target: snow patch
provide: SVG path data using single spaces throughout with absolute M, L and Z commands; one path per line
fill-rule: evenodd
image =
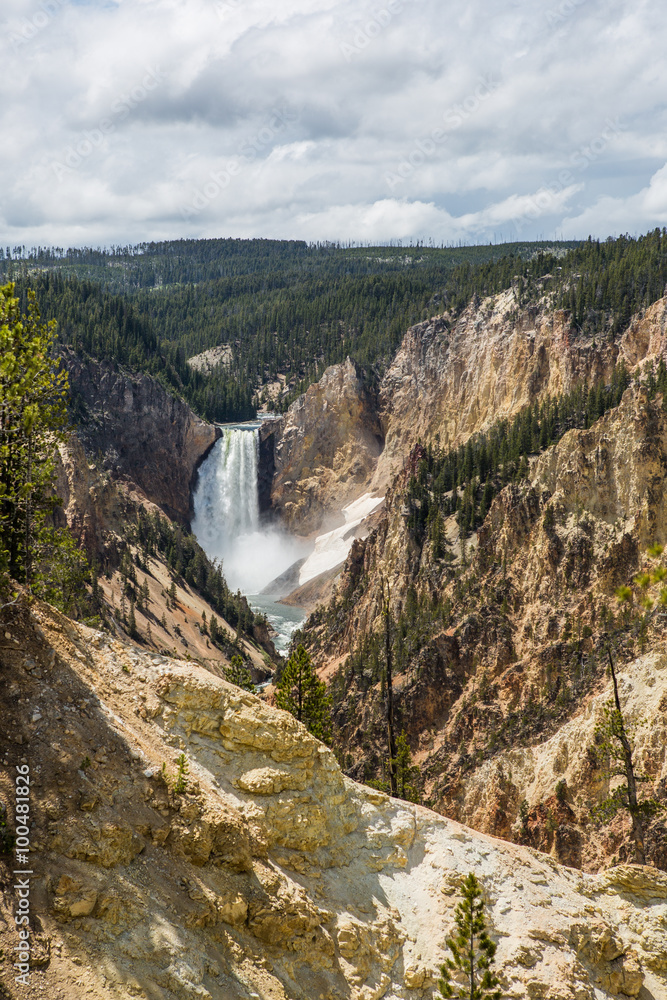
M 299 587 L 320 574 L 332 569 L 345 561 L 355 536 L 355 530 L 365 518 L 382 504 L 384 497 L 379 497 L 366 493 L 342 509 L 345 520 L 344 524 L 317 537 L 313 550 L 301 567 L 299 575 Z

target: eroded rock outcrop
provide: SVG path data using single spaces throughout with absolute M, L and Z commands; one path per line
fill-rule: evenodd
M 620 866 L 593 877 L 559 867 L 550 857 L 476 833 L 425 809 L 392 799 L 343 777 L 332 754 L 292 718 L 189 663 L 151 656 L 63 618 L 44 605 L 16 608 L 4 622 L 0 644 L 0 702 L 11 738 L 2 779 L 5 798 L 15 763 L 24 758 L 32 767 L 34 871 L 31 900 L 40 921 L 33 926 L 35 953 L 30 988 L 16 987 L 17 997 L 109 1000 L 144 995 L 168 1000 L 265 998 L 374 1000 L 433 996 L 462 876 L 473 869 L 484 883 L 490 932 L 498 944 L 497 961 L 505 997 L 595 1000 L 638 995 L 643 986 L 656 998 L 667 990 L 664 930 L 667 913 L 667 877 L 653 869 Z M 14 944 L 10 879 L 6 878 L 2 901 L 1 945 L 9 954 Z M 185 783 L 177 793 L 175 758 L 182 753 L 189 764 Z
M 624 334 L 614 339 L 584 337 L 573 326 L 568 312 L 554 309 L 545 301 L 530 307 L 519 306 L 515 288 L 473 302 L 455 319 L 445 313 L 409 329 L 381 382 L 376 400 L 365 393 L 350 361 L 332 368 L 291 407 L 285 421 L 285 433 L 277 454 L 274 501 L 293 529 L 306 532 L 318 525 L 323 515 L 369 489 L 382 494 L 401 470 L 418 440 L 448 447 L 464 443 L 470 436 L 491 426 L 497 419 L 512 417 L 530 402 L 568 392 L 583 380 L 592 385 L 603 379 L 610 381 L 614 365 L 622 361 L 631 369 L 664 353 L 667 346 L 667 298 L 660 299 L 632 320 Z
M 473 434 L 488 427 L 496 420 L 513 416 L 530 402 L 567 392 L 583 380 L 592 385 L 602 379 L 610 380 L 614 364 L 623 360 L 631 370 L 649 357 L 657 358 L 666 348 L 667 299 L 662 298 L 633 320 L 617 343 L 582 337 L 573 329 L 568 312 L 551 309 L 548 304 L 519 308 L 514 288 L 480 301 L 472 301 L 455 322 L 446 314 L 410 328 L 381 383 L 378 405 L 386 442 L 372 485 L 379 487 L 388 482 L 402 467 L 412 447 L 420 439 L 450 447 L 464 442 Z
M 345 362 L 327 369 L 319 382 L 315 384 L 289 408 L 281 427 L 275 434 L 275 471 L 271 500 L 288 528 L 302 534 L 317 530 L 332 515 L 338 514 L 342 508 L 365 491 L 383 447 L 383 436 L 374 401 L 362 381 L 349 357 Z

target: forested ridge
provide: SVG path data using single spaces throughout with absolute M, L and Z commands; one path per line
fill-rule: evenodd
M 57 342 L 70 346 L 81 355 L 114 362 L 135 371 L 144 371 L 154 376 L 170 391 L 183 396 L 198 413 L 210 420 L 247 419 L 255 415 L 252 386 L 247 379 L 240 378 L 237 370 L 220 369 L 212 379 L 187 365 L 183 347 L 160 336 L 154 320 L 140 311 L 132 299 L 120 294 L 111 293 L 95 282 L 47 272 L 16 281 L 16 292 L 24 309 L 30 287 L 35 291 L 42 315 L 57 319 Z
M 0 270 L 17 282 L 17 290 L 24 298 L 28 287 L 35 287 L 42 314 L 57 319 L 59 339 L 81 352 L 154 374 L 208 419 L 224 421 L 252 417 L 261 386 L 284 374 L 288 388 L 283 406 L 328 367 L 350 355 L 371 373 L 385 367 L 408 326 L 441 310 L 451 293 L 447 282 L 463 266 L 465 276 L 483 260 L 499 260 L 511 253 L 516 261 L 549 245 L 525 243 L 483 247 L 344 247 L 269 240 L 186 240 L 101 251 L 89 248 L 62 250 L 7 248 L 0 259 Z M 222 342 L 232 345 L 232 363 L 207 375 L 193 371 L 185 359 Z M 559 254 L 572 244 L 558 245 Z
M 328 366 L 351 356 L 371 378 L 381 377 L 408 326 L 446 311 L 453 322 L 469 302 L 514 287 L 519 307 L 537 303 L 570 311 L 574 332 L 613 337 L 634 314 L 663 295 L 667 281 L 667 231 L 656 230 L 642 237 L 568 243 L 523 243 L 473 247 L 347 247 L 266 240 L 188 240 L 97 250 L 91 248 L 60 250 L 6 248 L 0 260 L 0 271 L 17 282 L 17 290 L 24 298 L 29 285 L 36 290 L 42 315 L 58 320 L 58 337 L 77 351 L 151 373 L 208 419 L 223 421 L 253 417 L 264 387 L 281 376 L 286 384 L 278 405 L 284 407 Z M 231 360 L 208 373 L 194 371 L 185 359 L 224 342 L 232 347 Z

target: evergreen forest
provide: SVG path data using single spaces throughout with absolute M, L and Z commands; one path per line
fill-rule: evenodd
M 155 375 L 172 392 L 183 396 L 202 417 L 220 422 L 252 418 L 265 398 L 264 387 L 280 378 L 285 386 L 275 404 L 282 410 L 329 366 L 351 356 L 372 385 L 383 373 L 408 326 L 444 312 L 452 323 L 471 302 L 513 287 L 518 308 L 547 301 L 551 307 L 569 310 L 575 334 L 614 337 L 632 315 L 662 296 L 667 282 L 667 231 L 657 229 L 644 236 L 572 243 L 521 243 L 468 247 L 401 246 L 360 247 L 273 240 L 184 240 L 105 249 L 0 248 L 0 276 L 14 281 L 22 306 L 26 305 L 28 287 L 34 287 L 42 317 L 57 320 L 57 338 L 80 353 Z M 230 346 L 231 356 L 208 373 L 194 369 L 186 360 L 221 343 Z

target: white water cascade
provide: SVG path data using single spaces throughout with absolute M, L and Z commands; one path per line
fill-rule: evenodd
M 275 605 L 269 596 L 260 594 L 268 585 L 308 552 L 310 547 L 274 527 L 261 525 L 258 496 L 259 425 L 255 423 L 223 428 L 222 435 L 200 467 L 198 479 L 193 498 L 194 512 L 192 531 L 209 558 L 222 561 L 223 573 L 231 590 L 239 590 L 248 597 L 252 608 L 264 611 L 281 636 L 287 637 L 305 617 L 299 609 Z M 283 648 L 284 643 L 276 642 L 278 649 Z
M 256 532 L 259 527 L 259 509 L 257 483 L 259 451 L 259 437 L 257 427 L 225 428 L 221 436 L 200 468 L 194 499 L 195 517 L 192 526 L 194 534 L 210 558 L 226 560 L 237 538 Z

